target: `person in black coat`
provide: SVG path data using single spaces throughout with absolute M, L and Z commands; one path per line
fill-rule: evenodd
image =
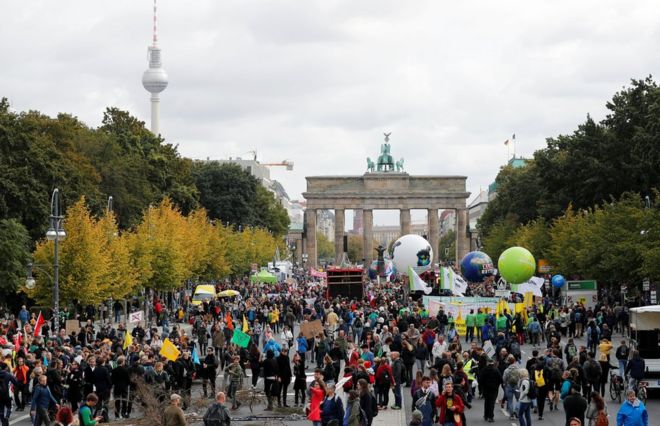
M 66 380 L 68 387 L 66 391 L 66 397 L 70 404 L 73 411 L 76 411 L 82 398 L 83 382 L 83 373 L 77 361 L 72 361 L 69 367 L 69 371 L 66 376 Z
M 478 379 L 479 387 L 484 397 L 484 418 L 489 422 L 494 422 L 494 407 L 497 397 L 499 389 L 503 382 L 502 375 L 495 366 L 493 360 L 489 360 L 485 368 L 481 371 Z
M 192 384 L 195 367 L 192 361 L 189 351 L 184 351 L 182 357 L 177 360 L 175 364 L 175 370 L 178 386 L 183 398 L 183 409 L 186 410 L 190 401 Z
M 570 424 L 568 420 L 574 417 L 579 419 L 584 426 L 585 422 L 585 414 L 588 404 L 587 400 L 580 394 L 580 386 L 572 385 L 570 390 L 570 394 L 565 398 L 563 402 L 566 419 L 566 425 Z
M 203 384 L 202 382 L 204 397 L 208 397 L 207 386 L 210 382 L 211 391 L 210 395 L 213 399 L 215 397 L 216 389 L 216 380 L 217 370 L 218 363 L 215 356 L 213 346 L 206 349 L 207 353 L 205 357 L 202 362 L 202 374 Z
M 272 411 L 273 407 L 273 399 L 278 393 L 277 387 L 279 375 L 279 368 L 277 360 L 275 359 L 273 350 L 269 349 L 266 354 L 266 358 L 263 362 L 262 366 L 264 373 L 264 391 L 267 397 L 268 402 L 267 411 Z
M 84 391 L 85 395 L 94 392 L 99 397 L 100 407 L 101 408 L 106 406 L 110 396 L 110 391 L 112 386 L 111 375 L 109 370 L 101 359 L 100 365 L 97 365 L 97 361 L 95 357 L 90 357 L 88 360 L 88 365 L 85 369 L 83 374 L 84 382 Z
M 278 406 L 289 407 L 287 403 L 287 396 L 288 388 L 290 384 L 292 376 L 292 371 L 289 357 L 288 356 L 288 349 L 284 348 L 277 359 L 278 367 L 279 378 L 280 382 L 279 383 L 278 402 Z
M 129 417 L 128 404 L 128 393 L 130 385 L 130 378 L 129 371 L 125 364 L 125 356 L 121 356 L 117 358 L 117 366 L 112 370 L 111 377 L 113 388 L 113 394 L 115 402 L 115 417 L 116 419 Z

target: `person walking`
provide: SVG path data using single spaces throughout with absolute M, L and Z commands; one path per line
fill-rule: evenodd
M 486 367 L 481 371 L 478 377 L 479 386 L 484 398 L 484 420 L 491 423 L 494 422 L 494 408 L 500 386 L 503 384 L 503 379 L 493 360 L 488 360 Z
M 413 394 L 412 405 L 413 409 L 419 410 L 422 414 L 422 426 L 431 426 L 436 415 L 436 403 L 437 397 L 430 389 L 431 381 L 430 377 L 424 376 L 422 379 L 422 387 L 416 391 L 414 395 Z
M 164 411 L 163 418 L 162 426 L 187 426 L 183 410 L 180 407 L 182 397 L 174 392 L 170 397 L 170 403 Z
M 629 360 L 625 370 L 625 374 L 629 374 L 630 378 L 628 385 L 630 390 L 637 390 L 637 388 L 639 381 L 643 380 L 645 372 L 645 361 L 641 357 L 638 350 L 634 350 L 631 359 Z
M 10 384 L 16 387 L 19 385 L 19 381 L 8 371 L 8 366 L 5 362 L 0 362 L 0 424 L 3 426 L 9 426 L 9 419 L 11 415 L 11 405 L 12 407 L 11 397 L 9 392 Z M 23 400 L 23 405 L 25 404 L 25 400 Z
M 218 392 L 215 397 L 215 402 L 210 406 L 208 408 L 203 417 L 204 426 L 230 426 L 231 422 L 230 416 L 225 404 L 226 400 L 226 396 L 224 392 Z
M 592 392 L 590 396 L 590 402 L 585 414 L 586 420 L 588 420 L 588 426 L 607 426 L 609 422 L 607 418 L 607 410 L 605 402 L 601 395 L 597 392 Z
M 335 391 L 335 384 L 328 384 L 325 389 L 326 390 L 326 394 L 320 406 L 321 412 L 321 422 L 322 426 L 328 426 L 332 422 L 336 422 L 337 426 L 343 422 L 345 413 L 341 398 L 337 397 Z
M 570 389 L 570 393 L 563 401 L 567 425 L 571 419 L 574 418 L 580 419 L 581 425 L 584 425 L 585 414 L 588 404 L 586 399 L 581 394 L 579 385 L 573 384 Z
M 289 407 L 287 403 L 287 398 L 288 388 L 291 382 L 292 376 L 292 372 L 290 360 L 288 355 L 289 349 L 284 347 L 277 359 L 279 378 L 279 392 L 277 393 L 278 407 Z
M 356 390 L 350 390 L 348 395 L 345 413 L 343 421 L 341 424 L 344 426 L 365 426 L 360 422 L 367 419 L 363 419 L 360 403 L 359 395 Z
M 463 419 L 464 403 L 462 399 L 458 393 L 454 391 L 452 382 L 448 381 L 445 382 L 443 392 L 438 397 L 436 403 L 437 408 L 440 410 L 439 415 L 439 425 L 446 426 L 463 425 L 464 423 Z
M 631 390 L 628 390 L 626 399 L 621 406 L 617 414 L 617 426 L 648 426 L 649 422 L 647 410 L 643 402 L 636 397 L 635 391 Z
M 41 426 L 42 423 L 46 426 L 50 426 L 51 422 L 48 411 L 51 406 L 55 406 L 59 410 L 59 405 L 55 399 L 47 386 L 47 376 L 43 374 L 38 377 L 38 382 L 33 391 L 31 403 L 31 414 L 34 420 L 33 422 L 33 426 Z M 8 419 L 7 423 L 2 426 L 8 426 Z
M 629 356 L 630 356 L 630 348 L 626 345 L 626 340 L 622 340 L 620 345 L 621 346 L 617 347 L 615 355 L 617 359 L 618 363 L 619 375 L 624 376 Z
M 321 405 L 325 397 L 325 388 L 326 386 L 322 379 L 315 379 L 311 386 L 310 390 L 310 404 L 307 419 L 313 422 L 313 426 L 321 426 L 321 419 L 322 421 L 321 412 Z
M 519 370 L 520 378 L 520 382 L 518 388 L 519 395 L 518 398 L 519 402 L 518 415 L 520 426 L 532 426 L 531 417 L 532 394 L 530 396 L 531 383 L 527 369 L 523 368 Z

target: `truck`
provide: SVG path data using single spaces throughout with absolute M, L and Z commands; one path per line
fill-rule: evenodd
M 645 367 L 646 369 L 644 379 L 648 384 L 648 388 L 660 389 L 660 305 L 650 305 L 630 309 L 630 327 L 631 339 L 634 349 L 638 350 L 641 356 L 645 361 Z

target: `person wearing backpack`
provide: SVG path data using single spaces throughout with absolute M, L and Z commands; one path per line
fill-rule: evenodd
M 203 417 L 204 426 L 230 426 L 231 420 L 229 413 L 225 405 L 226 397 L 225 392 L 218 392 L 216 395 L 215 401 L 207 410 Z
M 376 370 L 375 376 L 378 390 L 377 395 L 378 405 L 379 409 L 387 409 L 389 402 L 389 389 L 395 385 L 393 372 L 387 358 L 381 358 L 380 362 Z
M 419 410 L 422 414 L 422 426 L 431 426 L 436 416 L 436 395 L 430 390 L 431 378 L 425 375 L 422 379 L 422 387 L 415 392 L 412 399 L 412 406 L 413 410 Z
M 519 373 L 520 379 L 518 389 L 519 394 L 518 399 L 519 403 L 518 414 L 519 421 L 521 426 L 531 426 L 531 408 L 532 400 L 537 397 L 535 384 L 530 379 L 527 369 L 519 369 Z
M 544 362 L 538 361 L 533 371 L 533 379 L 535 383 L 536 387 L 537 397 L 537 407 L 538 419 L 539 421 L 543 420 L 543 416 L 545 405 L 546 398 L 550 387 L 550 382 L 546 381 L 546 377 L 550 377 L 550 374 Z
M 508 355 L 507 360 L 508 365 L 503 374 L 503 378 L 507 407 L 508 412 L 511 420 L 516 418 L 515 411 L 516 405 L 515 407 L 514 399 L 516 390 L 520 377 L 520 372 L 518 367 L 516 364 L 516 358 L 512 355 Z
M 360 404 L 360 400 L 358 392 L 356 390 L 352 390 L 348 392 L 348 396 L 344 418 L 342 424 L 344 426 L 367 426 L 366 413 L 361 409 Z
M 337 397 L 334 384 L 328 384 L 325 389 L 326 393 L 325 397 L 321 403 L 320 407 L 321 411 L 321 422 L 322 426 L 326 426 L 331 422 L 336 420 L 337 424 L 343 423 L 345 415 L 343 404 L 341 398 Z

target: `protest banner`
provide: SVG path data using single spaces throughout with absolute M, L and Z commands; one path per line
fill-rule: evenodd
M 323 326 L 320 320 L 314 320 L 316 321 L 307 322 L 300 325 L 300 330 L 305 338 L 309 339 L 315 337 L 324 332 Z

